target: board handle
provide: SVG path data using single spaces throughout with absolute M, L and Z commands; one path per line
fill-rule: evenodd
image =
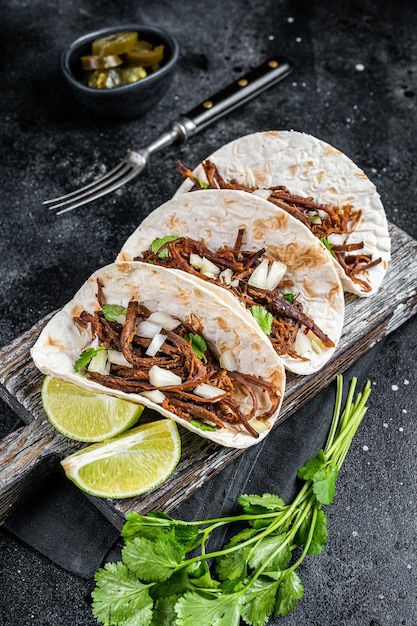
M 56 471 L 60 460 L 69 453 L 77 449 L 81 445 L 76 442 L 69 446 L 68 439 L 60 436 L 49 422 L 33 420 L 29 425 L 20 428 L 12 432 L 0 441 L 0 524 L 4 522 L 28 497 L 32 495 L 44 481 Z

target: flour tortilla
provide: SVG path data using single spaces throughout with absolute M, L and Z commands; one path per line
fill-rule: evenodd
M 390 240 L 385 212 L 379 195 L 374 185 L 360 168 L 344 154 L 329 144 L 308 134 L 295 131 L 270 131 L 250 134 L 239 138 L 223 146 L 206 158 L 215 164 L 223 178 L 227 181 L 235 179 L 240 183 L 253 188 L 266 188 L 283 184 L 290 192 L 305 197 L 311 197 L 320 204 L 339 205 L 351 204 L 356 209 L 362 209 L 362 217 L 355 230 L 347 239 L 347 243 L 364 242 L 363 252 L 372 254 L 373 260 L 381 257 L 382 262 L 357 276 L 371 285 L 371 291 L 364 291 L 362 286 L 353 282 L 346 274 L 338 262 L 333 260 L 340 273 L 344 290 L 362 297 L 371 296 L 379 289 L 385 274 L 390 258 Z M 190 191 L 194 185 L 188 178 L 182 184 L 175 195 Z M 330 241 L 334 244 L 344 243 L 342 235 L 330 235 Z M 195 175 L 206 182 L 203 169 L 200 164 L 194 171 Z
M 325 348 L 317 353 L 313 346 L 301 355 L 309 360 L 297 359 L 288 355 L 279 356 L 287 369 L 298 374 L 310 374 L 322 368 L 332 356 L 342 333 L 344 317 L 344 294 L 338 273 L 327 251 L 307 227 L 286 212 L 257 196 L 243 191 L 219 190 L 202 190 L 194 193 L 178 195 L 149 214 L 132 235 L 127 240 L 118 256 L 118 261 L 131 261 L 148 249 L 154 239 L 172 235 L 185 236 L 201 241 L 213 252 L 223 245 L 233 246 L 240 227 L 246 228 L 241 249 L 255 252 L 264 247 L 268 257 L 287 264 L 286 277 L 294 281 L 292 291 L 298 294 L 304 310 L 335 344 L 334 348 Z M 242 316 L 259 329 L 256 321 L 242 303 L 226 289 L 201 280 L 203 284 Z M 172 270 L 183 274 L 182 270 Z
M 83 388 L 127 399 L 144 405 L 175 421 L 195 433 L 226 447 L 245 448 L 260 442 L 268 433 L 278 418 L 285 387 L 285 370 L 267 338 L 253 327 L 239 310 L 233 311 L 218 295 L 206 290 L 204 284 L 183 273 L 139 262 L 131 263 L 114 263 L 95 272 L 84 284 L 69 303 L 48 322 L 32 349 L 31 354 L 35 364 L 44 374 L 71 382 Z M 228 425 L 213 432 L 203 431 L 140 395 L 111 389 L 85 377 L 74 371 L 74 364 L 82 352 L 90 345 L 92 338 L 90 329 L 82 330 L 73 320 L 84 308 L 91 313 L 100 309 L 97 299 L 97 278 L 102 282 L 104 297 L 108 304 L 118 304 L 126 307 L 130 299 L 135 299 L 152 311 L 162 311 L 182 321 L 189 319 L 192 314 L 196 315 L 203 325 L 203 336 L 213 354 L 218 357 L 226 350 L 232 350 L 238 365 L 237 371 L 257 376 L 273 384 L 279 401 L 278 408 L 271 417 L 263 421 L 268 427 L 256 439 L 240 426 Z M 264 410 L 271 406 L 269 395 L 254 387 L 260 407 Z M 239 397 L 240 406 L 245 407 L 245 398 Z

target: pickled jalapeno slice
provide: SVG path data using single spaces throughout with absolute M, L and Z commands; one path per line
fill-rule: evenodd
M 122 58 L 118 55 L 99 56 L 95 55 L 87 55 L 81 57 L 81 62 L 83 70 L 94 70 L 109 69 L 120 66 L 123 62 Z
M 163 57 L 164 51 L 164 45 L 159 45 L 154 48 L 146 49 L 142 47 L 137 47 L 125 53 L 124 58 L 128 64 L 134 66 L 138 66 L 149 67 L 160 63 Z
M 164 45 L 153 46 L 150 42 L 138 39 L 138 32 L 120 31 L 105 37 L 99 38 L 92 42 L 91 53 L 81 57 L 81 66 L 84 71 L 82 82 L 89 87 L 97 89 L 109 89 L 135 82 L 158 70 L 164 55 Z
M 94 40 L 92 44 L 92 54 L 98 56 L 105 56 L 122 54 L 132 49 L 137 45 L 138 39 L 138 32 L 122 31 Z

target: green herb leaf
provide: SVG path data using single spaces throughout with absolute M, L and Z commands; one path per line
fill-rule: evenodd
M 157 599 L 154 607 L 152 620 L 149 626 L 172 626 L 175 622 L 176 618 L 175 605 L 178 598 L 177 596 L 171 596 L 167 597 L 162 597 Z
M 195 176 L 194 175 L 193 179 L 198 185 L 200 188 L 201 189 L 211 189 L 211 186 L 200 178 Z
M 156 581 L 164 581 L 172 575 L 175 569 L 181 562 L 185 555 L 185 551 L 183 547 L 170 537 L 161 536 L 154 541 L 139 537 L 133 539 L 122 549 L 122 559 L 132 572 L 147 582 Z
M 274 609 L 277 590 L 279 585 L 279 581 L 274 581 L 261 576 L 250 586 L 243 596 L 243 604 L 241 610 L 241 616 L 247 623 L 253 626 L 264 626 L 267 620 L 272 614 Z
M 127 308 L 120 305 L 114 304 L 105 304 L 102 308 L 103 313 L 106 320 L 113 322 L 117 321 L 117 318 L 122 315 L 126 315 Z
M 207 345 L 204 339 L 200 335 L 191 333 L 184 334 L 184 340 L 191 344 L 191 346 L 197 357 L 205 363 L 207 362 L 207 357 L 206 359 L 205 353 L 207 350 Z
M 211 598 L 196 592 L 188 592 L 176 602 L 175 608 L 178 618 L 176 624 L 178 626 L 195 626 L 199 624 L 204 624 L 204 626 L 240 626 L 240 600 L 233 595 L 225 595 Z
M 272 326 L 274 318 L 273 316 L 265 307 L 257 305 L 251 306 L 251 311 L 252 315 L 255 319 L 263 332 L 267 335 L 271 334 L 272 330 Z
M 293 302 L 296 296 L 292 293 L 287 293 L 282 295 L 282 298 L 286 300 L 290 303 L 294 303 Z
M 275 609 L 275 615 L 283 616 L 290 612 L 295 610 L 297 601 L 303 597 L 304 593 L 304 588 L 300 576 L 294 571 L 288 569 L 288 575 L 284 576 L 278 588 Z
M 317 511 L 317 515 L 312 537 L 308 550 L 308 554 L 320 554 L 323 550 L 326 544 L 327 538 L 327 517 L 324 511 L 320 507 Z M 313 509 L 310 509 L 307 514 L 297 532 L 295 539 L 296 544 L 300 546 L 307 544 L 309 534 L 311 526 L 313 514 Z
M 251 546 L 246 546 L 225 555 L 217 560 L 217 572 L 220 580 L 234 580 L 242 578 L 247 575 L 247 568 L 248 558 L 251 550 Z
M 193 419 L 191 421 L 190 419 L 190 424 L 204 431 L 208 431 L 213 432 L 217 430 L 217 428 L 213 425 L 208 424 L 199 420 Z
M 148 593 L 152 585 L 144 584 L 121 562 L 108 563 L 95 574 L 96 587 L 92 593 L 92 614 L 103 624 L 117 624 L 122 626 L 135 623 L 139 626 L 148 626 L 152 617 L 152 611 L 153 601 Z
M 83 351 L 79 357 L 74 364 L 74 368 L 75 372 L 79 372 L 82 368 L 86 367 L 95 356 L 101 351 L 105 349 L 104 347 L 93 348 L 91 347 Z
M 316 457 L 309 460 L 298 472 L 298 476 L 305 480 L 313 480 L 313 491 L 316 496 L 318 501 L 323 504 L 331 504 L 334 498 L 335 492 L 335 487 L 338 474 L 338 470 L 337 466 L 328 462 L 322 450 L 321 449 Z
M 263 565 L 268 560 L 268 570 L 282 570 L 291 558 L 291 551 L 286 540 L 288 535 L 284 534 L 272 534 L 266 537 L 256 545 L 256 547 L 249 559 L 249 564 L 252 568 L 256 569 Z
M 333 250 L 333 245 L 324 237 L 323 237 L 319 239 L 329 251 L 331 255 L 335 258 L 336 258 L 336 255 Z
M 262 495 L 243 495 L 238 498 L 238 501 L 246 513 L 257 515 L 273 511 L 282 511 L 286 506 L 282 498 L 274 494 L 265 493 Z
M 171 241 L 176 240 L 178 237 L 174 235 L 169 235 L 162 238 L 157 238 L 152 241 L 151 246 L 152 252 L 156 253 L 167 243 Z M 168 255 L 168 249 L 164 248 L 158 255 L 159 258 L 166 258 Z

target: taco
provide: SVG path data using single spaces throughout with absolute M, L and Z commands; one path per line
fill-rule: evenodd
M 191 274 L 199 279 L 229 306 L 247 318 L 266 333 L 286 368 L 298 374 L 309 374 L 319 370 L 333 354 L 341 335 L 344 318 L 344 293 L 338 274 L 327 252 L 307 228 L 287 213 L 258 196 L 241 191 L 219 190 L 208 190 L 177 196 L 150 213 L 125 243 L 118 257 L 119 261 L 141 260 Z
M 285 386 L 285 371 L 266 337 L 249 323 L 239 310 L 233 310 L 219 297 L 206 289 L 203 283 L 190 276 L 148 264 L 135 262 L 111 264 L 94 273 L 79 290 L 71 301 L 48 322 L 31 351 L 35 365 L 45 374 L 71 382 L 84 388 L 107 393 L 142 404 L 177 422 L 193 432 L 224 446 L 236 448 L 245 448 L 259 442 L 268 434 L 278 417 Z
M 385 212 L 375 186 L 362 171 L 344 154 L 327 143 L 307 134 L 294 131 L 270 131 L 246 135 L 227 144 L 216 151 L 193 171 L 181 165 L 179 170 L 186 178 L 176 194 L 207 187 L 237 189 L 260 194 L 274 205 L 287 211 L 305 225 L 328 249 L 340 273 L 344 290 L 360 296 L 370 296 L 378 290 L 385 274 L 390 257 L 390 240 Z

